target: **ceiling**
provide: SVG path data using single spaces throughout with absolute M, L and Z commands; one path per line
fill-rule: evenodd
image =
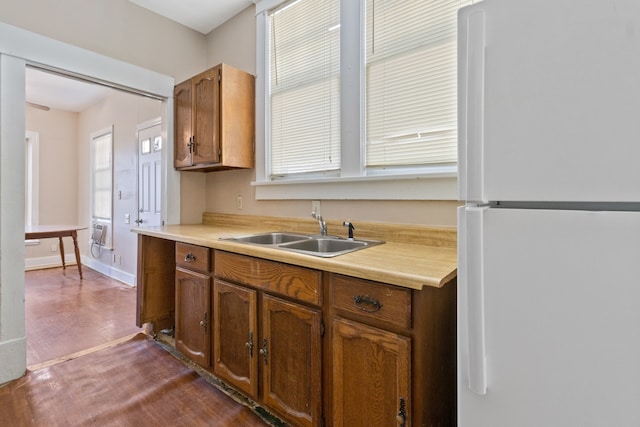
M 255 2 L 251 0 L 182 0 L 178 1 L 174 0 L 128 0 L 131 2 L 193 29 L 207 35 L 212 30 L 231 18 Z
M 30 68 L 26 68 L 26 100 L 33 107 L 44 109 L 49 108 L 74 112 L 80 112 L 97 103 L 108 95 L 111 89 L 98 85 L 60 76 L 50 73 L 37 70 Z
M 28 68 L 26 74 L 26 101 L 32 105 L 44 107 L 74 112 L 80 112 L 95 104 L 105 97 L 111 89 L 105 87 Z M 251 0 L 129 0 L 130 2 L 191 28 L 203 34 L 207 34 L 212 30 L 228 20 L 255 2 Z

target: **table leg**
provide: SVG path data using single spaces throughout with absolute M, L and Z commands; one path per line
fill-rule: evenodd
M 71 235 L 73 240 L 75 253 L 76 260 L 80 278 L 82 279 L 83 278 L 81 265 L 79 249 L 77 241 L 77 232 L 74 230 Z
M 63 269 L 66 269 L 65 260 L 64 250 L 63 239 L 62 237 L 59 237 L 59 249 L 62 263 Z

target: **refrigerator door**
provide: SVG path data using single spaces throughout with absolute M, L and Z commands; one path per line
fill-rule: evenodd
M 640 274 L 640 213 L 501 209 L 489 208 L 460 208 L 459 251 L 460 255 L 458 335 L 459 360 L 458 421 L 460 427 L 640 426 Z
M 481 201 L 523 201 L 640 202 L 640 0 L 583 1 L 569 0 L 538 0 L 534 1 L 486 0 L 460 10 L 459 18 L 459 142 L 460 200 Z

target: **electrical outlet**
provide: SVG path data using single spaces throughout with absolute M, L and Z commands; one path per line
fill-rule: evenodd
M 130 224 L 130 215 L 131 214 L 127 213 L 125 215 L 125 224 Z
M 321 208 L 320 201 L 312 201 L 311 204 L 311 212 L 316 215 L 321 215 L 321 211 L 320 206 Z
M 57 252 L 58 250 L 58 245 L 59 244 L 55 243 L 51 245 L 51 252 Z
M 243 208 L 243 197 L 242 195 L 238 195 L 236 199 L 236 209 L 238 210 L 242 210 Z

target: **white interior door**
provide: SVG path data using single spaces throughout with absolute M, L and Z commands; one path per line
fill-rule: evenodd
M 161 206 L 162 198 L 161 187 L 162 165 L 162 151 L 164 148 L 164 143 L 161 132 L 161 125 L 159 120 L 150 123 L 148 127 L 138 128 L 138 167 L 139 175 L 138 180 L 139 184 L 138 199 L 138 215 L 135 221 L 138 225 L 149 226 L 154 226 L 161 225 Z

